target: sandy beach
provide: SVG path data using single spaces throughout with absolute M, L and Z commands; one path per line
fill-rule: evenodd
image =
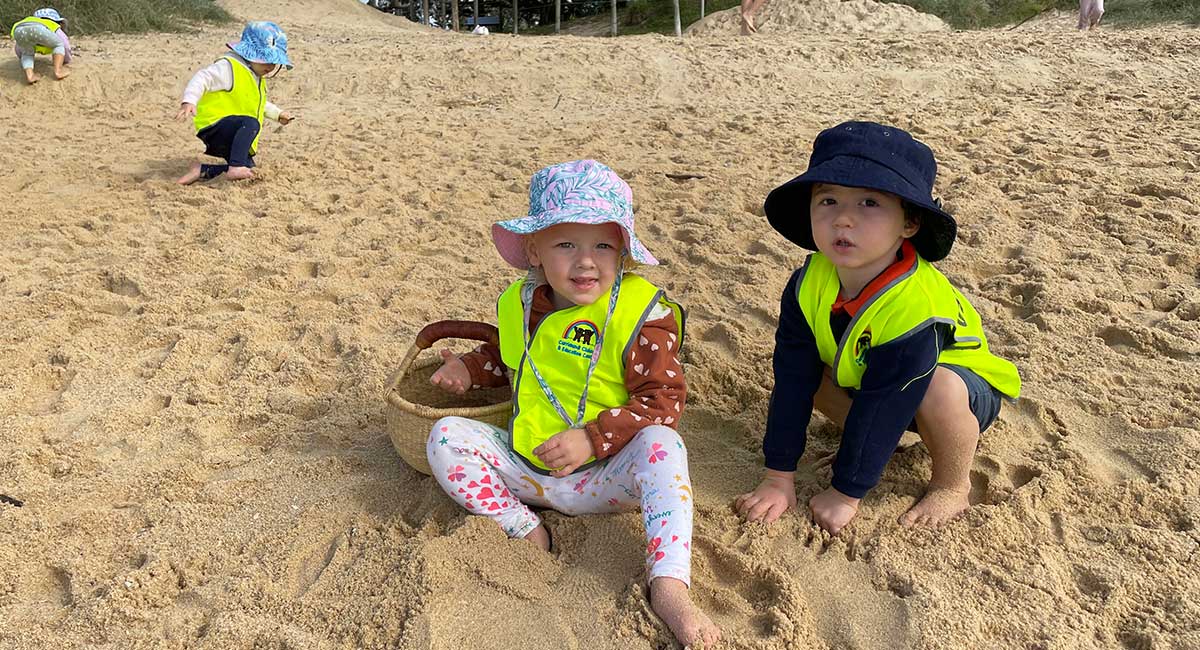
M 382 388 L 422 325 L 443 318 L 494 320 L 492 299 L 514 278 L 489 243 L 489 224 L 526 213 L 529 175 L 546 164 L 591 156 L 611 166 L 632 185 L 640 235 L 664 264 L 646 274 L 690 310 L 683 359 L 691 390 L 680 430 L 689 446 L 697 515 L 692 593 L 724 631 L 728 649 L 991 648 L 1182 650 L 1200 647 L 1200 203 L 1195 197 L 1200 158 L 1200 30 L 1178 27 L 1075 32 L 1073 16 L 1058 13 L 1011 31 L 774 30 L 744 39 L 718 28 L 690 38 L 475 37 L 437 32 L 345 0 L 223 0 L 238 20 L 271 18 L 287 31 L 295 69 L 271 81 L 271 100 L 301 119 L 265 127 L 254 182 L 174 185 L 201 146 L 188 125 L 172 121 L 183 84 L 240 33 L 240 23 L 184 34 L 78 36 L 72 77 L 26 87 L 11 53 L 0 63 L 0 449 L 0 492 L 24 505 L 0 504 L 0 648 L 339 649 L 343 648 L 654 649 L 677 647 L 647 604 L 638 515 L 549 516 L 558 552 L 550 556 L 465 512 L 395 454 L 387 435 Z M 803 171 L 814 135 L 846 118 L 892 122 L 926 141 L 939 156 L 938 192 L 960 223 L 954 253 L 938 265 L 982 313 L 993 350 L 1020 366 L 1025 393 L 982 438 L 972 474 L 974 508 L 942 531 L 902 529 L 895 521 L 922 493 L 931 465 L 921 444 L 898 451 L 852 526 L 832 540 L 795 511 L 771 527 L 740 522 L 730 503 L 758 482 L 779 294 L 805 254 L 769 228 L 761 204 L 769 189 Z M 826 486 L 839 432 L 816 417 L 797 483 L 801 504 Z

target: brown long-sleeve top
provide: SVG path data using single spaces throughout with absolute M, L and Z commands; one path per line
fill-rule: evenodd
M 599 459 L 615 455 L 644 427 L 657 423 L 676 429 L 686 401 L 686 385 L 681 364 L 678 359 L 679 333 L 676 321 L 670 309 L 662 305 L 654 310 L 643 324 L 625 360 L 625 384 L 630 400 L 622 406 L 602 411 L 595 420 L 585 423 L 585 429 L 591 441 L 595 457 Z M 499 347 L 485 344 L 460 357 L 468 368 L 473 388 L 502 386 L 508 383 Z M 530 316 L 530 331 L 531 335 L 544 316 L 554 310 L 549 285 L 540 285 L 534 292 Z

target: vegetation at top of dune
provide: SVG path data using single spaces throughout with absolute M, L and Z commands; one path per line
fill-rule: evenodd
M 70 35 L 104 32 L 133 33 L 160 31 L 183 31 L 199 23 L 218 23 L 230 21 L 232 17 L 212 0 L 0 0 L 0 22 L 6 35 L 10 32 L 13 23 L 28 16 L 40 7 L 54 7 L 67 21 L 65 31 Z
M 1030 18 L 1046 10 L 1057 9 L 1068 11 L 1078 11 L 1078 2 L 1070 0 L 898 0 L 902 4 L 907 4 L 922 12 L 937 15 L 953 27 L 960 29 L 972 29 L 1013 25 Z M 1102 26 L 1140 26 L 1165 23 L 1179 23 L 1200 25 L 1200 0 L 1111 0 L 1106 3 Z

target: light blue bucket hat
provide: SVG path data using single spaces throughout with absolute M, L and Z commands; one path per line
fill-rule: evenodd
M 633 261 L 646 265 L 657 265 L 658 261 L 634 233 L 634 218 L 631 188 L 612 169 L 594 160 L 577 160 L 545 167 L 534 174 L 530 183 L 529 212 L 528 216 L 495 223 L 492 227 L 492 235 L 496 248 L 505 261 L 516 268 L 524 270 L 531 268 L 525 246 L 525 237 L 560 223 L 575 223 L 592 224 L 615 223 L 621 227 L 627 250 Z
M 35 11 L 33 15 L 34 17 L 53 21 L 60 24 L 67 22 L 59 13 L 56 9 L 47 7 L 48 8 L 41 8 Z
M 247 24 L 242 33 L 241 40 L 235 43 L 227 43 L 228 47 L 248 61 L 279 65 L 293 69 L 287 54 L 287 37 L 281 28 L 273 22 L 267 21 L 255 21 Z

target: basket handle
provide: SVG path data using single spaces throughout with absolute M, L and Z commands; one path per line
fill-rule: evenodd
M 488 323 L 473 321 L 443 320 L 426 325 L 418 334 L 415 341 L 404 357 L 399 368 L 388 380 L 385 391 L 389 393 L 401 382 L 408 373 L 415 359 L 421 351 L 429 348 L 438 341 L 448 338 L 455 338 L 473 340 L 499 345 L 499 331 L 497 327 Z
M 426 325 L 417 335 L 415 345 L 422 350 L 431 347 L 435 342 L 447 338 L 453 338 L 475 340 L 499 346 L 499 332 L 497 327 L 492 324 L 474 321 L 444 320 Z

